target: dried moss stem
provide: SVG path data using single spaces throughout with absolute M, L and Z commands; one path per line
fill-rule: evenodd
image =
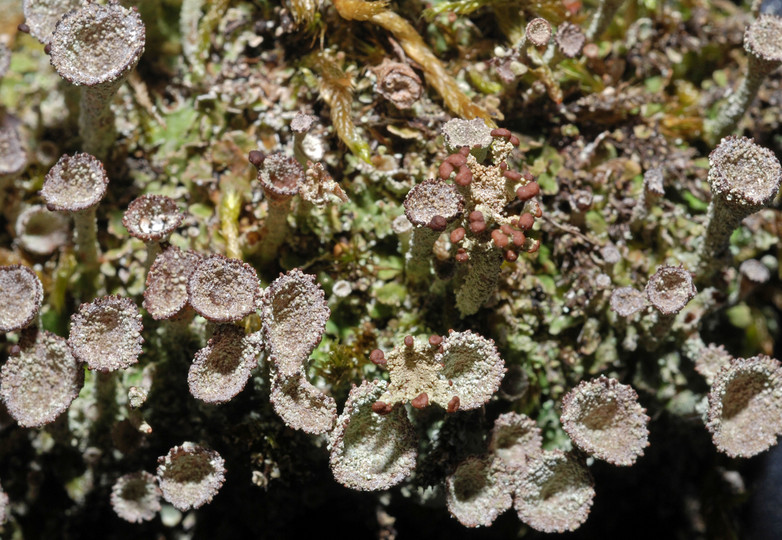
M 318 82 L 320 95 L 331 109 L 332 122 L 340 139 L 346 144 L 352 153 L 366 162 L 370 164 L 370 151 L 368 143 L 362 138 L 352 119 L 353 85 L 351 77 L 333 60 L 324 53 L 317 53 L 312 56 L 314 60 L 312 66 L 319 74 Z

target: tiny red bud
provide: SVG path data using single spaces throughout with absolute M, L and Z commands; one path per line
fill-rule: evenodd
M 490 135 L 493 137 L 511 138 L 512 134 L 508 129 L 504 128 L 496 128 L 491 130 Z
M 370 353 L 369 357 L 372 362 L 377 365 L 384 366 L 387 362 L 384 356 L 383 351 L 379 349 L 375 349 Z
M 508 240 L 507 236 L 497 229 L 496 229 L 491 232 L 491 237 L 494 243 L 498 248 L 502 249 L 508 245 Z
M 422 409 L 429 405 L 429 399 L 427 393 L 423 392 L 420 394 L 410 402 L 413 407 L 418 409 Z
M 458 228 L 453 230 L 450 235 L 450 241 L 453 243 L 457 243 L 461 241 L 465 237 L 466 231 L 462 226 Z
M 475 234 L 479 234 L 485 231 L 486 229 L 486 223 L 483 221 L 472 221 L 469 226 L 471 231 Z
M 443 180 L 447 180 L 454 171 L 454 166 L 450 163 L 448 161 L 444 161 L 439 168 L 439 177 Z
M 429 341 L 430 345 L 434 346 L 438 346 L 442 343 L 443 339 L 441 336 L 437 335 L 432 335 L 429 337 Z
M 456 168 L 460 168 L 466 164 L 466 157 L 459 153 L 450 155 L 447 159 L 445 160 Z
M 523 230 L 528 230 L 532 227 L 534 223 L 534 219 L 535 219 L 533 215 L 529 213 L 525 213 L 520 216 L 518 222 L 518 227 Z
M 476 210 L 469 213 L 468 217 L 469 221 L 474 222 L 480 222 L 484 221 L 484 217 L 482 213 Z
M 504 176 L 510 180 L 516 182 L 520 181 L 522 178 L 522 174 L 516 171 L 508 170 L 503 172 L 503 176 Z
M 447 226 L 447 221 L 444 217 L 439 215 L 434 215 L 427 226 L 432 230 L 438 232 L 444 231 Z
M 406 347 L 413 347 L 414 343 L 414 340 L 412 336 L 409 335 L 404 337 L 404 343 Z
M 383 415 L 389 414 L 393 409 L 392 405 L 381 401 L 378 401 L 372 404 L 372 411 L 378 414 Z
M 260 167 L 265 159 L 265 154 L 257 150 L 249 151 L 248 159 L 251 164 L 257 168 Z
M 460 400 L 458 396 L 454 396 L 449 402 L 447 406 L 447 412 L 449 413 L 453 413 L 457 411 L 458 411 L 460 404 Z
M 509 262 L 515 262 L 518 258 L 518 254 L 511 250 L 509 250 L 504 253 L 504 258 Z
M 454 178 L 454 182 L 458 185 L 464 187 L 468 186 L 472 181 L 472 173 L 468 167 L 462 166 Z
M 526 201 L 531 199 L 539 194 L 540 188 L 537 182 L 531 182 L 523 186 L 519 187 L 516 191 L 517 198 L 522 201 Z

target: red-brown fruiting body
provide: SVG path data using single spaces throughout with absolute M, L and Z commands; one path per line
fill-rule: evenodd
M 17 29 L 21 32 L 29 34 L 30 33 L 30 29 L 28 25 L 24 23 L 20 23 L 17 27 Z
M 517 198 L 521 201 L 527 201 L 537 196 L 540 192 L 540 188 L 538 182 L 531 182 L 524 186 L 517 188 L 516 192 Z
M 444 231 L 447 227 L 448 223 L 444 217 L 439 215 L 434 215 L 427 226 L 432 230 L 438 232 Z
M 406 347 L 413 347 L 414 343 L 414 338 L 411 336 L 409 335 L 404 337 L 404 343 Z
M 504 161 L 502 162 L 501 162 L 499 166 L 501 171 L 505 172 L 506 171 L 508 170 L 508 166 L 506 162 Z
M 465 167 L 460 168 L 458 172 L 454 178 L 454 182 L 458 185 L 464 187 L 468 186 L 472 181 L 472 173 L 468 167 L 464 166 Z
M 450 155 L 446 158 L 445 162 L 450 163 L 453 167 L 458 168 L 463 167 L 466 163 L 466 157 L 463 155 L 458 153 Z
M 502 249 L 506 247 L 509 242 L 508 238 L 501 230 L 496 229 L 491 232 L 491 237 L 494 243 L 498 248 Z
M 446 411 L 449 413 L 453 413 L 457 411 L 458 411 L 460 404 L 460 400 L 458 396 L 453 396 L 453 398 L 448 403 Z
M 413 407 L 417 409 L 423 409 L 429 405 L 429 398 L 426 392 L 423 392 L 420 394 L 410 402 Z
M 442 180 L 447 180 L 454 171 L 454 166 L 450 163 L 448 161 L 444 161 L 439 168 L 439 175 Z
M 460 242 L 464 239 L 466 232 L 463 227 L 459 227 L 451 232 L 450 236 L 450 240 L 452 243 L 456 243 Z
M 466 146 L 463 146 L 459 148 L 458 152 L 466 157 L 470 153 L 470 149 Z M 480 145 L 476 145 L 477 148 L 480 148 Z
M 435 334 L 431 336 L 430 336 L 428 342 L 429 340 L 430 345 L 434 346 L 438 346 L 442 344 L 443 340 L 444 339 L 440 336 Z
M 515 262 L 518 258 L 518 254 L 511 250 L 509 250 L 504 253 L 504 257 L 507 261 L 511 262 Z
M 518 221 L 518 225 L 517 225 L 520 229 L 525 231 L 531 229 L 534 223 L 535 218 L 532 214 L 528 213 L 523 213 L 525 214 L 520 215 Z
M 469 221 L 473 222 L 476 221 L 480 221 L 480 222 L 484 221 L 484 217 L 482 213 L 479 211 L 471 211 L 468 217 Z
M 470 223 L 470 229 L 473 233 L 478 234 L 482 233 L 486 230 L 486 226 L 485 222 L 481 221 L 475 221 Z
M 379 349 L 375 349 L 370 353 L 369 357 L 372 362 L 377 365 L 382 366 L 386 365 L 386 360 L 383 351 Z
M 490 135 L 493 137 L 500 137 L 509 139 L 512 135 L 512 134 L 508 129 L 504 128 L 496 128 L 491 130 Z
M 513 135 L 509 138 L 509 142 L 513 145 L 517 147 L 520 145 L 520 140 L 514 135 Z
M 517 182 L 521 180 L 522 178 L 522 174 L 516 171 L 508 170 L 507 170 L 503 172 L 503 176 L 507 178 L 512 181 Z
M 257 168 L 261 166 L 266 157 L 263 152 L 257 150 L 249 151 L 248 159 L 251 164 Z
M 521 247 L 525 243 L 526 239 L 525 235 L 521 231 L 517 231 L 513 230 L 515 231 L 511 231 L 512 243 L 517 247 Z
M 380 401 L 376 401 L 376 402 L 372 404 L 372 411 L 376 413 L 376 414 L 385 415 L 389 414 L 393 408 L 391 404 Z
M 455 260 L 458 262 L 463 263 L 468 261 L 469 260 L 469 256 L 465 249 L 464 248 L 460 248 L 457 252 L 455 256 Z

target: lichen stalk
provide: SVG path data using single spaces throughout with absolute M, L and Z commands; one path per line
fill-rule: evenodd
M 278 251 L 283 244 L 290 231 L 287 218 L 291 210 L 292 205 L 290 200 L 275 203 L 270 200 L 264 228 L 265 234 L 261 243 L 260 250 L 260 256 L 263 261 L 269 261 L 276 260 L 278 256 Z
M 99 246 L 97 238 L 97 223 L 96 208 L 94 207 L 73 214 L 74 228 L 74 240 L 77 251 L 80 255 L 83 263 L 87 269 L 96 270 L 99 265 Z
M 726 102 L 719 110 L 714 120 L 706 123 L 706 129 L 709 140 L 716 141 L 734 131 L 740 121 L 754 100 L 760 87 L 772 69 L 768 69 L 766 62 L 761 61 L 749 55 L 747 71 L 738 88 L 729 97 Z
M 125 78 L 119 81 L 105 86 L 91 88 L 85 87 L 81 88 L 80 104 L 78 122 L 83 150 L 101 159 L 105 158 L 116 137 L 116 128 L 114 120 L 114 115 L 110 107 L 111 102 Z

